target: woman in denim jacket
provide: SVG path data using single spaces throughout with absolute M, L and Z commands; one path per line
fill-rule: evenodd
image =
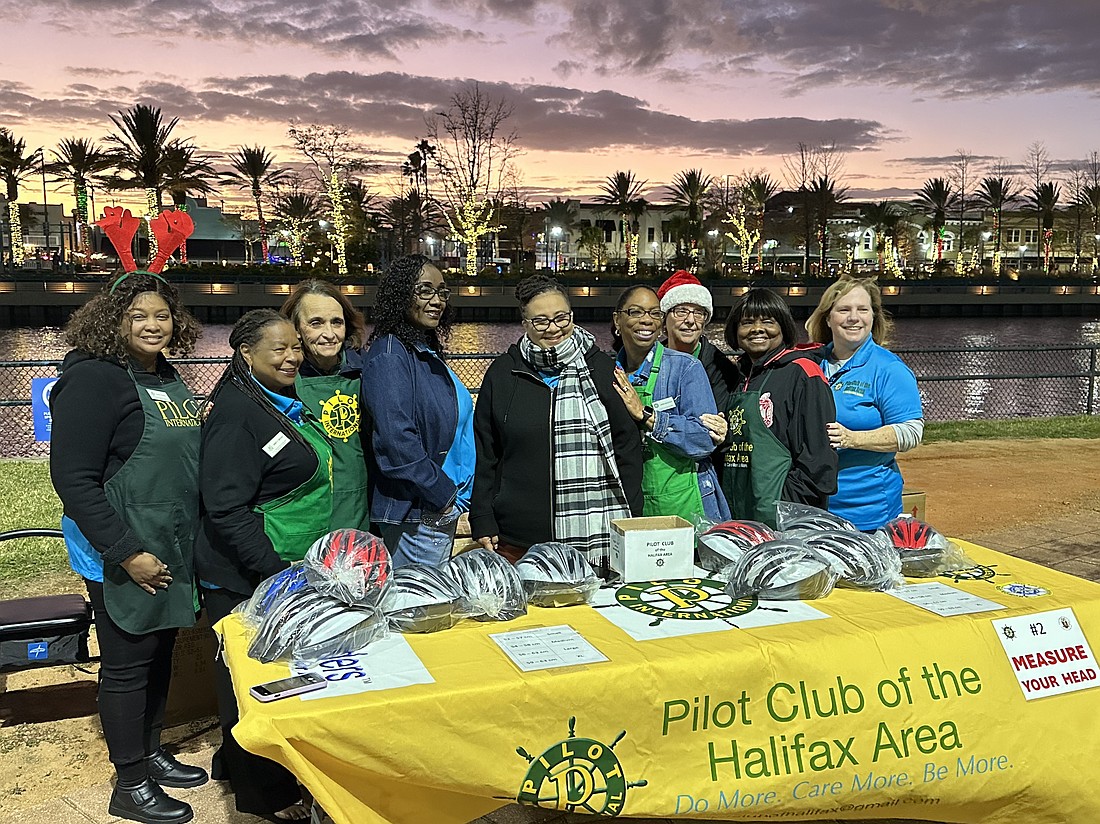
M 696 357 L 665 348 L 658 340 L 664 317 L 655 291 L 647 286 L 629 287 L 618 300 L 613 323 L 617 344 L 622 344 L 617 357 L 616 388 L 633 418 L 637 421 L 644 443 L 643 481 L 644 515 L 678 515 L 690 521 L 696 515 L 717 521 L 729 519 L 729 508 L 719 489 L 711 454 L 725 436 L 726 419 L 718 414 L 706 371 Z
M 364 399 L 371 418 L 371 517 L 397 566 L 413 563 L 443 564 L 450 558 L 458 516 L 468 509 L 474 473 L 473 402 L 468 390 L 442 360 L 441 354 L 450 321 L 449 290 L 440 271 L 424 256 L 414 255 L 395 260 L 380 282 L 374 312 L 375 325 L 363 363 Z

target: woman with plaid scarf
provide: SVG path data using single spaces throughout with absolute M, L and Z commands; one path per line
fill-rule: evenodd
M 574 324 L 570 304 L 562 286 L 552 277 L 537 275 L 522 280 L 516 288 L 525 335 L 489 367 L 479 393 L 474 423 L 477 458 L 470 512 L 471 532 L 485 548 L 495 550 L 515 561 L 533 544 L 552 540 L 567 543 L 581 551 L 601 576 L 609 575 L 609 520 L 641 514 L 642 451 L 637 427 L 614 389 L 614 361 L 596 347 L 592 333 Z

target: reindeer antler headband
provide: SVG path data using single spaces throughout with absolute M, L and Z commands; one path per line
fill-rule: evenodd
M 114 291 L 125 278 L 134 273 L 147 273 L 167 284 L 161 273 L 168 259 L 194 231 L 194 223 L 189 215 L 182 211 L 165 210 L 149 222 L 150 228 L 157 242 L 158 251 L 146 270 L 139 270 L 131 252 L 131 244 L 141 221 L 132 215 L 129 209 L 121 207 L 104 207 L 104 218 L 93 224 L 101 227 L 118 253 L 124 272 L 111 286 L 110 291 Z

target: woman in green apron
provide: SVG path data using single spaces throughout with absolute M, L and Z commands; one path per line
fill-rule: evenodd
M 63 530 L 72 568 L 84 578 L 93 606 L 101 660 L 98 704 L 109 755 L 118 777 L 109 805 L 110 814 L 136 821 L 183 822 L 192 819 L 191 806 L 168 796 L 161 787 L 195 787 L 208 781 L 204 770 L 181 764 L 159 746 L 171 672 L 173 646 L 178 628 L 191 626 L 195 619 L 193 540 L 199 512 L 198 487 L 199 418 L 197 401 L 162 353 L 189 354 L 201 331 L 197 322 L 179 303 L 174 289 L 157 275 L 135 271 L 115 282 L 74 314 L 65 331 L 73 350 L 64 359 L 60 378 L 51 391 L 52 435 L 50 466 L 54 486 L 64 506 Z
M 658 340 L 664 317 L 655 291 L 647 286 L 633 286 L 621 295 L 613 317 L 616 344 L 622 345 L 617 355 L 616 390 L 639 427 L 643 442 L 643 515 L 678 515 L 690 521 L 695 515 L 718 521 L 727 519 L 729 514 L 724 500 L 718 491 L 718 480 L 710 457 L 716 445 L 707 424 L 716 416 L 715 402 L 704 367 L 695 357 L 665 348 Z
M 836 419 L 832 392 L 820 368 L 821 346 L 796 346 L 796 329 L 789 307 L 780 296 L 766 289 L 750 289 L 736 302 L 727 319 L 724 332 L 727 345 L 743 352 L 738 363 L 743 378 L 730 389 L 727 414 L 729 433 L 721 474 L 722 488 L 734 518 L 757 520 L 776 527 L 775 503 L 781 499 L 825 508 L 828 497 L 836 491 L 838 457 L 828 438 L 827 425 Z
M 370 428 L 363 420 L 364 411 L 361 370 L 364 323 L 362 313 L 355 309 L 340 289 L 328 281 L 311 279 L 298 284 L 281 308 L 281 313 L 293 322 L 301 341 L 304 357 L 296 383 L 298 397 L 320 423 L 329 439 L 333 453 L 333 507 L 331 529 L 352 528 L 368 531 L 370 525 L 368 499 L 366 449 Z
M 260 582 L 302 558 L 312 542 L 329 531 L 332 507 L 332 452 L 323 429 L 294 391 L 303 353 L 293 325 L 275 310 L 263 309 L 246 313 L 229 334 L 234 356 L 208 399 L 209 413 L 203 424 L 200 479 L 203 509 L 202 530 L 196 544 L 196 561 L 211 622 L 215 623 L 250 596 Z M 223 743 L 214 760 L 213 778 L 230 780 L 238 811 L 290 820 L 306 818 L 297 781 L 284 767 L 244 751 L 231 735 L 238 713 L 228 669 L 219 661 L 216 674 Z

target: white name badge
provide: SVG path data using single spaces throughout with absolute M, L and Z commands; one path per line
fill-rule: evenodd
M 170 396 L 166 393 L 160 390 L 152 389 L 146 389 L 147 393 L 151 399 L 158 401 L 170 402 L 171 400 Z
M 654 402 L 652 406 L 655 411 L 662 411 L 675 410 L 676 406 L 675 400 L 671 397 L 668 397 Z
M 279 432 L 263 447 L 263 451 L 271 457 L 275 456 L 289 443 L 290 439 L 285 433 Z

